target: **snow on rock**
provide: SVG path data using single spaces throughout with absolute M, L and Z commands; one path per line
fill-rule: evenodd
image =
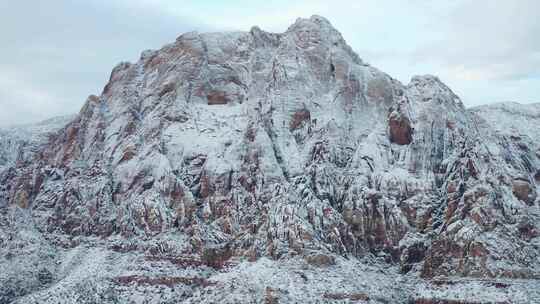
M 540 300 L 538 294 L 528 291 L 540 275 L 540 218 L 538 193 L 539 156 L 536 108 L 516 105 L 466 109 L 456 95 L 435 76 L 415 76 L 407 86 L 362 61 L 326 19 L 317 15 L 307 19 L 300 18 L 283 33 L 268 33 L 254 26 L 249 32 L 209 33 L 186 33 L 159 50 L 144 51 L 138 62 L 117 64 L 101 95 L 89 97 L 80 113 L 26 156 L 9 162 L 2 176 L 0 195 L 2 266 L 9 270 L 1 275 L 0 302 L 31 303 L 240 303 L 334 302 L 407 303 L 484 303 L 510 300 L 522 304 Z M 467 291 L 465 299 L 447 284 Z M 522 128 L 514 122 L 521 120 L 532 125 Z
M 8 190 L 10 180 L 16 173 L 16 167 L 18 163 L 23 163 L 29 161 L 34 157 L 35 153 L 38 153 L 42 145 L 46 144 L 49 138 L 66 125 L 75 116 L 71 115 L 67 115 L 53 118 L 33 124 L 21 125 L 17 125 L 9 127 L 0 128 L 0 207 L 7 203 L 5 195 Z M 23 206 L 28 203 L 24 193 L 20 193 L 19 201 Z
M 21 153 L 28 153 L 37 148 L 34 147 L 48 140 L 48 136 L 62 128 L 75 116 L 71 115 L 68 115 L 51 118 L 34 124 L 20 125 L 0 128 L 0 170 L 14 165 L 18 157 L 24 155 L 18 155 Z

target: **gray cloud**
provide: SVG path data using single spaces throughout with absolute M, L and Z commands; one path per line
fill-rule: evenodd
M 540 25 L 538 21 L 540 9 L 540 2 L 535 0 L 518 0 L 514 1 L 463 1 L 452 10 L 448 15 L 441 19 L 433 21 L 429 26 L 436 29 L 440 36 L 429 45 L 418 50 L 415 55 L 416 60 L 421 61 L 427 58 L 443 63 L 450 73 L 454 73 L 456 77 L 471 80 L 479 79 L 498 80 L 515 80 L 532 77 L 537 77 L 540 69 Z
M 0 125 L 16 124 L 39 120 L 55 115 L 78 112 L 87 95 L 100 92 L 107 80 L 112 67 L 121 61 L 136 60 L 143 49 L 158 48 L 164 44 L 174 40 L 180 33 L 192 30 L 207 30 L 209 27 L 196 20 L 175 17 L 138 5 L 133 1 L 129 3 L 102 1 L 24 1 L 1 1 L 0 35 L 3 41 L 0 50 L 0 117 Z

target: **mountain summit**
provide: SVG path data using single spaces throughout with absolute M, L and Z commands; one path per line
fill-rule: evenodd
M 144 51 L 138 63 L 122 63 L 114 68 L 102 94 L 89 96 L 80 113 L 63 127 L 58 128 L 0 171 L 0 303 L 310 303 L 355 301 L 374 303 L 531 303 L 540 300 L 538 281 L 540 274 L 540 214 L 538 193 L 540 182 L 540 150 L 538 132 L 512 126 L 511 121 L 526 120 L 536 129 L 540 120 L 532 106 L 490 108 L 466 109 L 458 97 L 435 76 L 415 76 L 407 86 L 362 61 L 326 19 L 315 16 L 298 20 L 283 33 L 268 33 L 254 26 L 249 32 L 209 33 L 187 33 L 157 51 Z

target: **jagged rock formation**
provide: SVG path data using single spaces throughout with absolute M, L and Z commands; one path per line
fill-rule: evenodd
M 115 67 L 101 95 L 89 97 L 79 115 L 28 158 L 20 158 L 2 179 L 0 233 L 2 264 L 10 270 L 1 275 L 0 302 L 135 303 L 212 302 L 293 302 L 370 301 L 374 303 L 438 303 L 529 302 L 540 298 L 534 291 L 540 271 L 538 188 L 539 162 L 537 116 L 523 106 L 520 113 L 501 108 L 465 109 L 458 97 L 435 76 L 415 76 L 407 86 L 362 61 L 324 17 L 299 18 L 284 34 L 267 33 L 255 27 L 248 32 L 200 34 L 188 33 L 157 51 L 144 51 L 138 63 L 123 63 Z M 498 130 L 492 126 L 514 115 L 526 118 L 536 129 Z M 473 295 L 463 291 L 471 288 L 478 292 Z
M 63 127 L 75 117 L 72 115 L 55 117 L 35 124 L 22 125 L 0 128 L 0 170 L 15 166 L 16 159 L 27 159 L 30 157 L 20 154 L 23 153 L 29 153 L 38 149 L 40 144 L 46 143 L 50 135 Z
M 69 115 L 52 118 L 35 124 L 22 125 L 0 128 L 0 195 L 8 193 L 9 189 L 8 177 L 15 174 L 14 170 L 18 162 L 22 163 L 27 162 L 31 162 L 34 155 L 40 149 L 42 145 L 46 143 L 53 134 L 71 121 L 75 117 L 72 115 Z M 8 200 L 4 197 L 0 197 L 0 206 Z

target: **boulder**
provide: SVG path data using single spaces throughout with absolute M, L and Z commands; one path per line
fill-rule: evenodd
M 535 200 L 537 195 L 534 186 L 529 183 L 530 182 L 522 179 L 516 179 L 512 182 L 513 190 L 513 194 L 520 200 L 528 204 L 533 204 Z
M 204 248 L 201 256 L 202 262 L 206 265 L 216 269 L 220 269 L 224 267 L 226 263 L 232 256 L 232 251 L 229 246 L 213 245 L 215 246 L 208 246 Z
M 225 92 L 221 91 L 212 91 L 207 94 L 208 105 L 213 105 L 226 104 L 229 102 L 229 98 L 227 96 Z
M 20 190 L 16 192 L 14 199 L 14 203 L 21 208 L 26 209 L 29 207 L 29 195 L 27 191 L 23 189 Z
M 333 256 L 328 255 L 319 253 L 315 254 L 312 254 L 305 257 L 305 261 L 309 264 L 318 267 L 327 267 L 335 264 L 335 260 Z

